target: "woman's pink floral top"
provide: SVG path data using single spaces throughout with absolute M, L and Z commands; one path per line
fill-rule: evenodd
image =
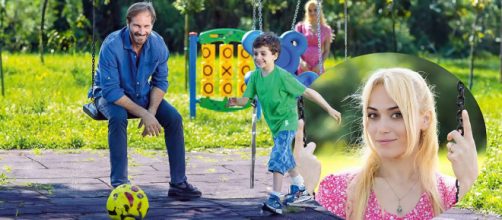
M 321 182 L 316 196 L 316 200 L 329 211 L 341 217 L 346 218 L 347 212 L 347 187 L 351 180 L 355 177 L 356 173 L 341 173 L 343 174 L 331 175 L 324 178 Z M 365 214 L 365 219 L 432 219 L 434 215 L 433 207 L 430 199 L 427 193 L 423 193 L 420 198 L 414 209 L 409 212 L 404 216 L 400 217 L 394 214 L 386 212 L 383 208 L 381 208 L 376 197 L 375 193 L 371 191 L 368 202 L 367 208 Z M 437 180 L 440 196 L 447 209 L 448 209 L 455 205 L 456 201 L 455 195 L 456 193 L 455 181 L 452 181 L 447 177 L 437 174 Z

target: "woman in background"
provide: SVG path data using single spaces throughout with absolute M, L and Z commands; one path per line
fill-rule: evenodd
M 325 59 L 329 56 L 330 48 L 331 43 L 334 36 L 332 33 L 332 30 L 329 25 L 326 24 L 324 16 L 321 10 L 320 12 L 321 40 L 321 47 L 322 59 L 319 58 L 318 38 L 317 34 L 318 30 L 317 13 L 318 9 L 316 0 L 309 0 L 305 5 L 305 13 L 304 20 L 300 22 L 295 26 L 295 30 L 303 34 L 307 39 L 307 49 L 301 57 L 300 64 L 298 69 L 298 73 L 300 74 L 306 71 L 311 71 L 315 72 L 320 75 L 324 72 L 324 64 L 322 70 L 320 64 L 323 64 Z

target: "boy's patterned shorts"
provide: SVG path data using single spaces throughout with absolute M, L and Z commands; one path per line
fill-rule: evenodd
M 271 172 L 278 172 L 284 175 L 288 171 L 294 168 L 296 165 L 292 152 L 292 143 L 296 133 L 296 131 L 289 130 L 291 131 L 279 131 L 277 135 L 274 138 L 274 146 L 272 150 L 268 164 L 268 170 Z

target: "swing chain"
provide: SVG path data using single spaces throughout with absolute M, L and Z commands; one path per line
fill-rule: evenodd
M 457 84 L 457 93 L 458 91 L 457 99 L 457 103 L 456 101 L 457 107 L 457 112 L 456 116 L 457 122 L 458 123 L 457 126 L 456 130 L 459 131 L 461 135 L 464 135 L 463 121 L 462 116 L 462 112 L 465 108 L 465 87 L 464 85 L 460 80 Z
M 257 4 L 256 0 L 253 0 L 253 18 L 252 29 L 255 30 L 256 30 L 256 14 Z
M 319 74 L 323 73 L 322 72 L 323 64 L 322 50 L 321 43 L 321 13 L 322 7 L 321 9 L 322 1 L 323 0 L 317 0 L 317 33 L 318 45 L 319 61 L 318 66 L 319 64 Z
M 259 4 L 258 8 L 260 9 L 258 9 L 259 25 L 259 30 L 261 31 L 263 30 L 262 19 L 262 1 L 260 0 L 258 0 L 258 6 Z
M 91 69 L 92 81 L 92 98 L 94 98 L 94 93 L 95 79 L 95 49 L 96 45 L 95 34 L 95 10 L 94 1 L 92 1 L 92 20 L 93 18 L 92 25 L 92 47 L 91 51 L 92 55 L 92 65 Z
M 294 30 L 296 22 L 299 9 L 300 5 L 300 1 L 302 0 L 298 0 L 297 3 L 295 11 L 294 16 L 291 27 L 291 30 Z

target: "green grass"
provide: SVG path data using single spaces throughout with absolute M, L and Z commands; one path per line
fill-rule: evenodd
M 10 173 L 11 171 L 11 167 L 7 166 L 4 166 L 0 171 L 1 171 L 0 174 L 0 186 L 5 185 L 9 183 L 10 183 L 11 178 L 10 180 L 8 176 L 7 177 L 7 173 Z
M 105 121 L 93 121 L 82 112 L 82 104 L 88 102 L 86 96 L 90 81 L 90 54 L 62 55 L 46 55 L 45 64 L 41 64 L 38 55 L 14 54 L 3 54 L 6 93 L 5 97 L 0 97 L 0 149 L 34 149 L 34 153 L 42 153 L 39 149 L 76 149 L 80 150 L 107 149 L 107 125 Z M 496 56 L 477 60 L 475 83 L 472 91 L 483 113 L 487 129 L 488 145 L 485 153 L 480 154 L 480 162 L 483 166 L 481 173 L 474 187 L 461 203 L 462 207 L 471 207 L 480 210 L 502 214 L 502 110 L 502 84 L 498 82 L 499 61 Z M 251 129 L 251 109 L 229 113 L 218 113 L 197 107 L 197 118 L 193 120 L 188 119 L 188 93 L 185 89 L 185 75 L 182 56 L 172 55 L 169 61 L 169 75 L 170 89 L 164 98 L 176 107 L 184 119 L 184 130 L 187 150 L 210 150 L 221 148 L 249 148 Z M 147 138 L 141 137 L 141 130 L 136 129 L 139 120 L 130 120 L 128 130 L 130 147 L 141 152 L 165 149 L 163 137 Z M 335 152 L 334 156 L 330 154 L 318 154 L 319 158 L 323 161 L 323 175 L 358 166 L 358 157 L 344 152 Z M 439 64 L 464 81 L 468 82 L 468 61 L 464 60 L 440 60 Z M 270 131 L 262 119 L 258 124 L 257 146 L 267 148 L 272 145 Z M 440 167 L 441 172 L 452 175 L 451 167 L 444 154 L 440 153 L 441 162 Z M 329 59 L 326 65 L 327 70 L 343 61 L 340 59 Z M 4 176 L 7 171 L 3 170 L 0 174 L 0 183 L 7 180 Z M 431 61 L 435 62 L 438 60 L 432 57 Z
M 50 55 L 45 57 L 45 65 L 41 65 L 37 55 L 4 54 L 4 64 L 6 95 L 0 99 L 0 149 L 29 149 L 33 148 L 56 149 L 76 148 L 107 149 L 107 125 L 105 121 L 93 121 L 82 112 L 82 104 L 88 102 L 86 95 L 91 82 L 90 71 L 90 55 Z M 192 150 L 212 148 L 240 148 L 249 146 L 251 127 L 251 110 L 247 109 L 242 111 L 229 113 L 218 113 L 197 107 L 197 118 L 189 121 L 188 102 L 188 96 L 184 84 L 185 74 L 182 65 L 175 65 L 183 62 L 183 56 L 172 56 L 169 62 L 169 78 L 170 86 L 165 98 L 176 107 L 184 119 L 184 126 L 186 145 L 187 150 Z M 137 127 L 139 120 L 130 120 L 128 130 L 130 146 L 145 149 L 165 149 L 163 138 L 143 138 L 140 131 Z M 257 140 L 258 146 L 270 146 L 270 134 L 264 121 L 259 121 L 258 126 L 259 134 Z
M 461 202 L 460 205 L 464 207 L 471 207 L 480 210 L 502 214 L 502 110 L 502 84 L 499 80 L 500 59 L 496 57 L 481 58 L 476 61 L 474 83 L 473 87 L 471 91 L 476 99 L 483 113 L 487 131 L 487 147 L 484 165 L 476 182 L 473 188 Z M 440 64 L 465 82 L 468 82 L 468 62 L 465 60 L 447 60 Z

